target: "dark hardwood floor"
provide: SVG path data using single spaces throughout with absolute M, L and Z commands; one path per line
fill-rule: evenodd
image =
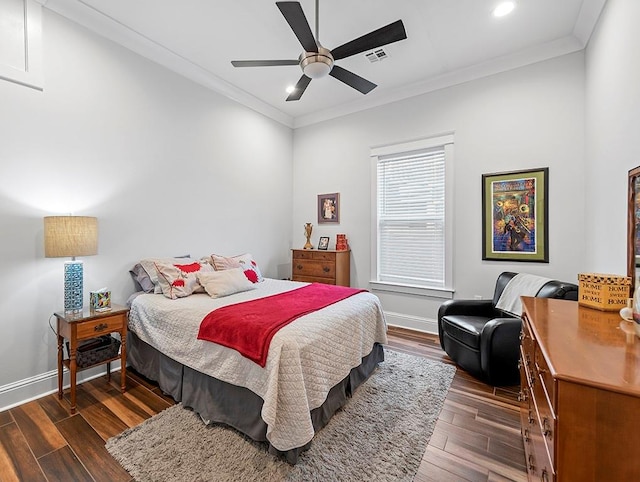
M 104 376 L 78 386 L 77 395 L 78 411 L 71 416 L 67 400 L 61 401 L 53 394 L 0 413 L 0 481 L 131 481 L 131 477 L 110 455 L 104 447 L 106 439 L 134 426 L 175 403 L 171 398 L 163 395 L 156 386 L 131 371 L 127 378 L 127 393 L 121 394 L 119 390 L 119 373 L 114 373 L 109 384 Z M 414 481 L 526 481 L 524 455 L 516 397 L 518 389 L 496 389 L 479 382 L 458 369 L 419 469 Z M 435 337 L 420 335 L 404 330 L 391 329 L 389 336 L 389 348 L 450 363 Z

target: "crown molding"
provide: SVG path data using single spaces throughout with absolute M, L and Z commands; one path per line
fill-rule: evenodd
M 218 77 L 214 74 L 112 18 L 100 12 L 82 0 L 36 0 L 46 8 L 55 12 L 138 54 L 155 62 L 170 70 L 291 128 L 299 128 L 449 87 L 578 51 L 585 48 L 607 0 L 585 0 L 571 35 L 554 41 L 463 69 L 438 76 L 408 86 L 386 90 L 379 89 L 356 101 L 294 118 Z
M 573 32 L 574 36 L 579 39 L 583 47 L 586 47 L 607 1 L 608 0 L 585 0 L 579 13 Z
M 570 36 L 564 38 L 466 68 L 431 78 L 414 84 L 391 90 L 370 93 L 365 99 L 303 116 L 295 117 L 294 122 L 294 129 L 314 124 L 394 102 L 428 93 L 511 70 L 579 51 L 583 49 L 582 43 L 576 37 Z
M 289 127 L 293 127 L 293 118 L 279 110 L 218 77 L 211 72 L 172 51 L 94 8 L 81 0 L 43 0 L 46 8 L 68 19 L 85 27 L 94 32 L 199 84 Z

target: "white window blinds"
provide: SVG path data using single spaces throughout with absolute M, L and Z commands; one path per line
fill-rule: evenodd
M 445 287 L 445 147 L 439 147 L 377 157 L 377 197 L 378 261 L 377 265 L 378 281 L 422 286 Z

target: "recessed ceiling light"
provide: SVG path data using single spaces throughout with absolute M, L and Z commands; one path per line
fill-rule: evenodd
M 501 17 L 507 15 L 512 12 L 515 7 L 515 3 L 512 1 L 507 1 L 501 3 L 494 8 L 493 12 L 493 16 L 497 17 Z
M 293 85 L 289 85 L 286 89 L 286 93 L 290 94 L 291 93 L 295 90 L 295 86 Z

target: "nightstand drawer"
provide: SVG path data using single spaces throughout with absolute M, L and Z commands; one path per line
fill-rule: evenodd
M 126 319 L 124 314 L 120 314 L 109 317 L 104 317 L 78 324 L 77 329 L 77 339 L 79 340 L 96 337 L 105 334 L 121 330 L 124 324 L 126 324 Z

